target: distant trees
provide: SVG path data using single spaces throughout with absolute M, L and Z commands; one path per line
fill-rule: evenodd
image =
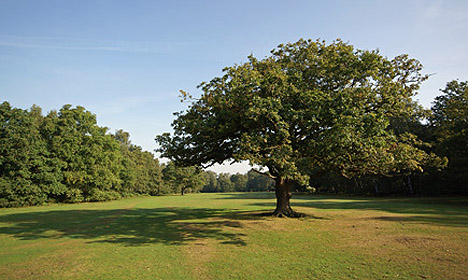
M 56 171 L 60 169 L 60 162 L 56 160 L 51 159 L 45 142 L 41 140 L 40 129 L 43 125 L 39 107 L 33 107 L 30 113 L 24 110 L 13 108 L 6 102 L 0 104 L 0 207 L 11 206 L 31 205 L 44 203 L 49 196 L 57 196 L 63 194 L 66 189 L 63 183 L 63 176 Z
M 180 167 L 175 165 L 175 164 L 171 162 L 167 164 L 163 170 L 163 178 L 166 184 L 168 184 L 173 193 L 179 193 L 182 195 L 189 191 L 194 192 L 198 192 L 203 186 L 205 182 L 205 178 L 203 175 L 201 170 L 194 166 L 184 167 Z
M 121 194 L 121 180 L 120 176 L 122 156 L 118 144 L 111 135 L 106 134 L 107 128 L 97 126 L 96 116 L 81 106 L 74 108 L 70 105 L 65 105 L 58 112 L 52 111 L 45 117 L 49 126 L 43 130 L 43 137 L 49 149 L 49 156 L 55 160 L 60 167 L 59 172 L 62 177 L 62 184 L 66 185 L 65 200 L 75 201 L 77 202 L 82 200 L 93 201 L 109 200 L 119 198 Z
M 136 193 L 140 194 L 159 195 L 170 192 L 164 187 L 162 176 L 162 171 L 163 167 L 160 164 L 158 159 L 151 153 L 143 150 L 140 146 L 134 145 L 131 143 L 129 133 L 122 130 L 117 130 L 113 136 L 118 141 L 122 155 L 123 155 L 121 164 L 122 168 L 120 171 L 120 178 L 122 181 L 122 193 L 129 194 Z
M 204 181 L 205 183 L 202 189 L 200 190 L 203 192 L 220 192 L 217 182 L 217 175 L 215 172 L 211 171 L 206 171 L 202 173 L 203 178 L 204 176 Z
M 437 152 L 441 155 L 447 157 L 449 161 L 448 166 L 436 179 L 437 183 L 444 186 L 451 192 L 468 194 L 468 81 L 461 82 L 454 80 L 447 83 L 446 87 L 441 90 L 443 94 L 435 98 L 432 108 L 432 114 L 430 118 L 430 127 Z
M 248 179 L 248 175 L 238 173 L 230 176 L 230 180 L 232 183 L 234 190 L 237 191 L 241 192 L 248 191 L 248 189 L 247 185 L 249 181 Z
M 225 173 L 217 174 L 211 171 L 204 171 L 203 175 L 205 178 L 205 183 L 200 192 L 256 192 L 273 191 L 275 182 L 270 178 L 262 175 L 257 172 L 251 170 L 245 174 L 231 174 Z
M 259 191 L 271 191 L 275 190 L 275 180 L 267 176 L 265 176 L 256 172 L 251 170 L 247 174 L 247 183 L 246 190 L 254 192 Z
M 468 157 L 468 81 L 461 82 L 455 80 L 448 83 L 444 89 L 440 90 L 445 94 L 436 97 L 431 109 L 433 113 L 430 120 L 435 135 L 437 139 L 438 147 L 439 152 L 452 157 Z
M 153 155 L 130 143 L 129 134 L 118 130 L 115 135 L 107 134 L 107 128 L 98 126 L 95 115 L 80 106 L 74 108 L 70 105 L 65 105 L 58 111 L 52 111 L 43 117 L 41 108 L 33 106 L 30 111 L 11 107 L 7 101 L 0 105 L 0 207 L 9 207 L 42 204 L 49 201 L 64 202 L 99 201 L 110 200 L 135 194 L 147 194 L 154 195 L 164 193 L 162 189 L 162 168 Z

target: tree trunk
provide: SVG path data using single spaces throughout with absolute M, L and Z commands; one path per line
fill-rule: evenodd
M 291 184 L 292 182 L 288 180 L 284 180 L 283 178 L 277 178 L 275 187 L 276 191 L 277 205 L 275 211 L 273 212 L 273 216 L 280 217 L 302 217 L 305 215 L 293 211 L 290 205 L 290 198 L 292 197 L 291 190 Z
M 414 194 L 413 184 L 412 183 L 411 178 L 408 174 L 407 176 L 407 182 L 409 189 L 409 191 L 411 195 Z
M 374 178 L 373 177 L 372 182 L 374 187 L 375 193 L 375 195 L 379 195 L 380 194 L 379 190 L 378 181 Z
M 184 187 L 181 187 L 181 194 L 183 197 L 185 189 Z

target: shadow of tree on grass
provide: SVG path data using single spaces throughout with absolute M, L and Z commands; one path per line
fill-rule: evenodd
M 154 208 L 152 209 L 126 209 L 104 210 L 80 210 L 46 211 L 12 214 L 0 216 L 0 223 L 7 224 L 0 228 L 0 235 L 10 235 L 23 240 L 33 240 L 47 238 L 62 238 L 83 239 L 90 243 L 119 243 L 129 246 L 140 246 L 155 243 L 161 243 L 171 245 L 182 245 L 192 241 L 203 239 L 213 239 L 225 244 L 231 244 L 245 247 L 244 235 L 231 229 L 241 227 L 241 223 L 224 218 L 225 210 L 213 209 L 171 208 Z
M 351 197 L 340 199 L 334 199 L 329 197 L 326 199 L 311 199 L 311 196 L 299 196 L 293 205 L 304 207 L 310 207 L 320 209 L 365 210 L 375 210 L 383 212 L 382 216 L 374 218 L 380 220 L 419 223 L 427 223 L 446 226 L 459 227 L 468 227 L 468 200 L 463 197 L 418 198 L 399 197 L 383 198 L 355 198 Z M 397 218 L 384 213 L 397 214 L 401 214 L 402 216 Z
M 300 207 L 325 210 L 375 210 L 383 212 L 381 216 L 374 218 L 379 220 L 404 222 L 423 223 L 428 223 L 438 225 L 457 227 L 468 227 L 468 197 L 368 197 L 328 195 L 302 195 L 294 194 L 291 200 L 292 207 Z M 274 194 L 268 193 L 249 193 L 244 195 L 243 193 L 224 194 L 221 199 L 245 199 L 253 201 L 249 205 L 254 206 L 274 208 L 276 204 Z M 405 215 L 397 218 L 384 213 Z M 265 199 L 270 199 L 270 201 L 260 201 Z

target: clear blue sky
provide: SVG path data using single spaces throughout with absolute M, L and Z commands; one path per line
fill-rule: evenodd
M 53 109 L 60 109 L 64 104 L 81 105 L 97 115 L 99 125 L 109 127 L 111 132 L 120 129 L 130 132 L 132 142 L 151 152 L 156 148 L 154 136 L 171 129 L 172 113 L 184 109 L 187 104 L 179 103 L 178 92 L 182 88 L 196 96 L 200 94 L 196 88 L 199 83 L 220 75 L 223 67 L 246 61 L 246 57 L 250 54 L 260 58 L 265 57 L 278 44 L 296 41 L 300 38 L 323 39 L 331 41 L 339 37 L 361 49 L 379 49 L 382 54 L 390 58 L 405 53 L 420 60 L 425 67 L 424 72 L 434 74 L 422 87 L 418 98 L 425 107 L 430 107 L 432 100 L 448 81 L 455 79 L 468 80 L 468 1 L 405 0 L 281 1 L 272 0 L 266 1 L 190 1 L 34 0 L 0 0 L 0 101 L 8 101 L 15 107 L 26 109 L 36 104 L 43 108 L 45 113 Z M 238 167 L 218 167 L 216 171 L 246 171 L 245 165 Z

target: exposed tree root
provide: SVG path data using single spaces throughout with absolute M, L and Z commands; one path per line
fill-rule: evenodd
M 279 211 L 277 208 L 272 214 L 272 216 L 276 217 L 285 218 L 285 217 L 292 218 L 297 218 L 306 217 L 306 214 L 302 213 L 296 212 L 289 208 L 290 209 L 286 209 Z

